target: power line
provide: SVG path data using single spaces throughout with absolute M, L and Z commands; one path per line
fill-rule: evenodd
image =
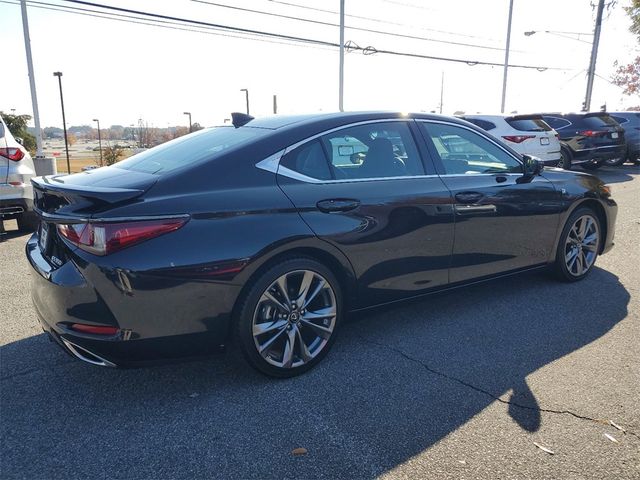
M 421 26 L 402 23 L 373 17 L 351 14 L 345 14 L 346 17 L 390 25 L 411 28 L 438 33 L 469 38 L 480 39 L 492 41 L 497 41 L 496 39 L 492 38 L 447 31 L 430 28 Z M 339 12 L 331 10 L 278 0 L 266 0 L 272 3 L 280 4 L 297 8 L 313 11 L 338 15 Z
M 454 45 L 493 50 L 504 51 L 504 48 L 473 44 L 469 43 L 450 41 L 430 38 L 407 34 L 396 33 L 380 30 L 351 26 L 346 25 L 346 29 L 396 37 Z M 280 18 L 333 27 L 339 27 L 339 24 L 288 15 L 269 12 L 215 2 L 204 0 L 190 0 L 196 3 L 206 4 L 208 5 L 240 11 Z
M 254 35 L 247 34 L 247 36 L 235 35 L 211 30 L 221 30 L 216 28 L 201 27 L 187 28 L 181 23 L 167 21 L 146 19 L 129 15 L 111 13 L 94 10 L 35 1 L 33 0 L 27 0 L 27 4 L 33 8 L 85 16 L 148 26 L 188 32 L 205 34 L 237 39 L 257 41 L 274 44 L 333 51 L 333 48 L 310 45 L 302 43 L 297 43 L 258 38 Z M 19 1 L 0 0 L 0 3 L 19 5 Z
M 214 27 L 222 30 L 268 37 L 309 44 L 338 48 L 339 44 L 332 42 L 290 35 L 213 23 L 154 13 L 95 3 L 82 0 L 62 0 L 69 3 L 78 4 L 137 15 L 145 17 L 158 18 L 164 20 L 169 20 L 196 25 L 203 27 Z M 490 62 L 446 57 L 426 55 L 422 54 L 382 49 L 375 49 L 377 53 L 416 58 L 463 63 L 473 66 L 477 65 L 496 66 L 503 66 L 503 63 Z M 541 71 L 550 70 L 566 71 L 575 69 L 556 67 L 546 67 L 529 65 L 511 64 L 508 66 L 513 68 L 534 69 Z M 355 50 L 365 51 L 368 48 L 356 47 Z

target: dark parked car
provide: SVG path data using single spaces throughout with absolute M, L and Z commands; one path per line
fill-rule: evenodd
M 606 161 L 607 165 L 621 165 L 625 160 L 636 163 L 640 163 L 640 112 L 628 111 L 623 112 L 609 112 L 609 115 L 620 124 L 625 131 L 625 138 L 627 145 L 627 151 L 625 156 L 619 158 Z
M 574 113 L 562 114 L 558 113 L 542 114 L 544 121 L 552 127 L 559 135 L 561 143 L 561 159 L 558 166 L 570 170 L 572 166 L 579 165 L 585 169 L 594 170 L 600 167 L 605 161 L 623 157 L 626 152 L 624 130 L 607 112 L 592 112 L 590 113 Z
M 313 367 L 327 353 L 346 313 L 516 272 L 551 266 L 566 281 L 582 280 L 591 270 L 598 255 L 611 249 L 617 208 L 606 185 L 591 175 L 544 169 L 534 158 L 522 157 L 469 122 L 442 116 L 416 114 L 410 115 L 372 112 L 255 119 L 236 113 L 233 125 L 199 131 L 134 156 L 115 165 L 68 176 L 35 178 L 36 206 L 43 223 L 26 245 L 26 254 L 34 270 L 32 297 L 43 328 L 70 354 L 96 365 L 117 366 L 210 352 L 232 340 L 254 367 L 271 376 L 292 376 Z

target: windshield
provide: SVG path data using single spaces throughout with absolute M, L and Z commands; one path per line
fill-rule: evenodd
M 256 138 L 267 134 L 270 130 L 246 127 L 238 128 L 227 126 L 207 129 L 176 139 L 135 155 L 118 163 L 117 168 L 153 174 L 163 174 L 188 165 L 192 165 L 218 157 L 229 149 L 246 144 Z
M 618 124 L 613 118 L 605 114 L 603 115 L 586 116 L 583 120 L 583 123 L 590 128 L 613 127 L 618 126 Z
M 532 132 L 539 131 L 550 131 L 551 129 L 547 123 L 543 120 L 539 118 L 518 118 L 516 119 L 505 119 L 510 126 L 517 130 L 522 131 L 528 131 Z

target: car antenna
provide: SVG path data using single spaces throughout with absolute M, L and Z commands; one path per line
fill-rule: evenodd
M 252 116 L 244 113 L 236 112 L 232 112 L 231 115 L 232 119 L 232 123 L 235 128 L 238 128 L 245 125 L 249 122 L 255 118 L 255 117 Z

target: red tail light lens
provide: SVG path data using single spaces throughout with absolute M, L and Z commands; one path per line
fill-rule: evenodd
M 587 130 L 582 130 L 584 131 L 579 131 L 578 134 L 584 136 L 589 137 L 593 137 L 604 136 L 609 132 L 605 131 Z
M 517 143 L 521 143 L 528 139 L 531 139 L 536 138 L 535 135 L 518 135 L 514 136 L 503 136 L 502 138 L 510 142 Z
M 70 325 L 70 329 L 83 333 L 87 333 L 97 335 L 114 335 L 119 332 L 119 328 L 110 326 L 98 326 L 83 324 L 77 324 L 75 323 Z
M 93 254 L 103 256 L 156 237 L 179 229 L 187 222 L 187 218 L 139 221 L 122 223 L 99 223 L 61 224 L 57 227 L 60 235 L 83 250 Z
M 4 148 L 0 148 L 0 155 L 13 161 L 20 161 L 24 156 L 24 152 L 19 148 L 6 148 L 2 147 Z

